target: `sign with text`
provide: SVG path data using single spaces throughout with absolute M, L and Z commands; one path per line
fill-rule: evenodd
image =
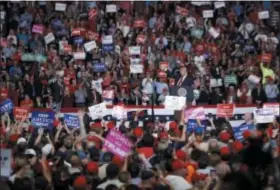
M 55 5 L 55 9 L 56 11 L 60 11 L 64 12 L 66 9 L 66 4 L 64 3 L 56 3 Z
M 254 116 L 256 123 L 272 123 L 274 121 L 275 117 L 274 115 L 275 113 L 274 109 L 268 108 L 264 108 L 262 109 L 258 109 L 254 110 Z
M 48 44 L 55 40 L 55 35 L 54 37 L 53 33 L 48 33 L 44 38 L 46 44 Z
M 241 125 L 237 127 L 233 127 L 233 131 L 235 139 L 239 141 L 243 141 L 244 137 L 243 138 L 243 133 L 248 130 L 250 131 L 255 129 L 255 128 L 254 124 L 249 124 L 251 125 L 243 124 L 245 125 Z
M 111 5 L 106 5 L 106 13 L 113 13 L 117 12 L 117 6 L 114 4 L 109 4 Z
M 102 95 L 103 98 L 109 100 L 113 100 L 114 98 L 114 91 L 112 90 L 103 90 Z
M 204 121 L 201 121 L 199 126 L 199 123 L 196 121 L 198 120 L 192 119 L 191 119 L 186 123 L 187 127 L 187 132 L 190 133 L 194 132 L 196 128 L 202 128 L 203 132 L 205 130 L 207 125 L 206 125 Z
M 146 24 L 145 20 L 136 20 L 135 22 L 134 20 L 133 27 L 136 28 L 143 28 L 147 25 Z
M 95 105 L 92 106 L 88 108 L 89 110 L 90 115 L 93 120 L 98 119 L 103 117 L 105 112 L 106 112 L 107 109 L 106 104 L 104 101 L 103 103 L 102 103 Z
M 178 110 L 182 110 L 182 109 L 186 104 L 186 97 L 172 96 L 167 96 L 166 95 L 164 104 L 166 109 Z
M 28 115 L 29 110 L 25 108 L 19 107 L 15 107 L 14 110 L 14 116 L 16 120 L 21 120 L 27 117 Z
M 25 53 L 23 54 L 22 55 L 21 59 L 22 61 L 31 62 L 45 62 L 47 61 L 47 57 L 43 55 L 39 54 Z
M 232 117 L 234 112 L 235 105 L 233 104 L 218 104 L 217 107 L 217 114 L 215 114 L 219 117 Z
M 33 33 L 36 33 L 43 34 L 44 30 L 44 26 L 42 25 L 33 25 L 32 30 Z
M 84 44 L 84 46 L 86 51 L 88 52 L 96 48 L 97 46 L 96 47 L 96 42 L 95 41 L 91 41 Z
M 113 129 L 114 130 L 110 130 L 109 134 L 106 137 L 104 144 L 104 148 L 107 150 L 108 150 L 116 155 L 117 155 L 121 158 L 124 159 L 128 153 L 130 153 L 132 145 L 128 138 L 126 136 L 122 134 L 118 131 Z
M 93 71 L 96 72 L 106 72 L 106 65 L 103 63 L 95 63 L 93 66 Z
M 0 161 L 1 169 L 0 176 L 5 177 L 10 177 L 12 172 L 12 167 L 11 169 L 12 163 L 12 150 L 10 149 L 2 149 L 1 147 L 0 152 Z
M 114 45 L 112 44 L 102 44 L 102 51 L 105 52 L 113 52 L 114 50 Z
M 264 103 L 263 106 L 263 108 L 267 108 L 272 109 L 274 110 L 274 114 L 275 116 L 279 116 L 280 114 L 280 104 L 278 103 Z
M 127 116 L 127 112 L 124 106 L 120 105 L 115 105 L 112 110 L 112 116 L 118 120 L 125 119 Z
M 11 113 L 12 109 L 13 111 L 14 106 L 13 102 L 11 101 L 13 100 L 8 99 L 4 100 L 3 102 L 1 102 L 0 107 L 0 111 L 1 115 L 3 113 Z
M 53 112 L 45 112 L 37 111 L 33 111 L 32 114 L 31 119 L 31 123 L 33 127 L 51 128 L 53 127 L 53 123 L 55 118 L 55 113 Z
M 73 55 L 74 59 L 77 60 L 83 60 L 87 57 L 86 56 L 85 52 L 74 52 Z
M 80 124 L 79 117 L 77 115 L 65 114 L 64 115 L 64 121 L 68 128 L 80 128 Z
M 132 55 L 140 55 L 141 53 L 141 47 L 139 46 L 130 46 L 129 49 L 129 54 Z
M 186 109 L 184 114 L 185 116 L 185 121 L 189 119 L 197 119 L 202 120 L 206 119 L 205 112 L 204 113 L 204 108 L 202 107 L 198 107 L 196 108 L 192 108 Z
M 203 13 L 203 18 L 213 18 L 214 14 L 213 15 L 213 10 L 204 10 Z
M 105 35 L 107 36 L 103 36 L 102 39 L 102 44 L 113 44 L 113 36 L 111 35 Z
M 136 74 L 141 73 L 143 73 L 144 66 L 141 64 L 130 64 L 130 73 Z

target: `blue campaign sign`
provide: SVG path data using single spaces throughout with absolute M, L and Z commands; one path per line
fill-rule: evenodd
M 194 131 L 196 128 L 201 127 L 205 130 L 206 129 L 206 125 L 204 121 L 201 121 L 201 126 L 199 126 L 199 125 L 196 120 L 192 119 L 189 119 L 187 125 L 187 132 L 190 133 L 194 132 Z
M 10 111 L 12 111 L 14 107 L 13 102 L 9 99 L 7 99 L 3 101 L 0 105 L 0 113 L 2 114 L 3 113 L 7 113 L 5 112 L 10 113 L 12 112 Z
M 80 128 L 80 124 L 78 116 L 74 115 L 66 114 L 64 114 L 64 121 L 68 128 Z
M 83 37 L 79 36 L 76 36 L 76 38 L 75 36 L 73 40 L 75 44 L 79 44 L 79 45 L 83 44 L 84 40 Z
M 255 128 L 254 124 L 248 124 L 250 125 L 244 124 L 242 125 L 241 125 L 237 127 L 233 127 L 234 136 L 236 140 L 243 141 L 243 135 L 244 131 L 250 130 L 254 130 Z
M 114 51 L 114 45 L 112 44 L 102 44 L 102 51 L 106 52 L 110 52 Z
M 32 114 L 31 118 L 31 122 L 32 126 L 37 127 L 49 128 L 49 129 L 53 127 L 53 123 L 55 118 L 55 113 L 53 112 L 47 112 L 33 111 Z
M 93 66 L 93 71 L 96 72 L 106 72 L 106 65 L 103 63 L 95 63 Z

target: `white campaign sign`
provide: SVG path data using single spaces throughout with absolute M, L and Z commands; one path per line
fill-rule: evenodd
M 254 116 L 256 123 L 271 123 L 273 122 L 275 118 L 274 113 L 274 109 L 266 108 L 262 108 L 264 109 L 258 109 L 254 110 Z
M 84 44 L 84 46 L 86 51 L 88 52 L 92 50 L 97 47 L 96 44 L 96 42 L 95 41 L 91 41 Z
M 141 59 L 139 58 L 130 58 L 130 64 L 140 64 L 141 63 Z
M 250 75 L 248 78 L 248 80 L 254 83 L 255 84 L 259 83 L 261 79 L 259 79 L 261 78 L 256 76 L 256 75 Z
M 1 157 L 0 161 L 1 169 L 0 176 L 5 177 L 10 177 L 10 176 L 12 172 L 12 167 L 11 169 L 12 161 L 12 153 L 11 149 L 2 149 L 1 147 L 0 152 L 0 159 Z
M 262 12 L 258 12 L 258 15 L 259 19 L 268 19 L 270 17 L 269 12 L 270 11 L 260 11 Z
M 126 109 L 122 106 L 116 105 L 118 106 L 114 106 L 112 110 L 112 116 L 119 120 L 124 119 L 127 117 L 127 113 Z
M 106 35 L 108 36 L 103 36 L 102 39 L 102 44 L 113 44 L 113 39 L 112 35 Z
M 204 10 L 203 13 L 203 18 L 213 18 L 214 14 L 213 16 L 213 10 Z
M 220 8 L 225 7 L 225 2 L 221 1 L 217 1 L 219 2 L 214 2 L 215 9 L 219 9 Z
M 54 37 L 53 33 L 48 33 L 44 38 L 46 44 L 50 44 L 49 43 L 55 40 L 55 35 Z
M 123 35 L 126 37 L 128 34 L 130 30 L 130 27 L 128 26 L 123 26 L 122 29 Z
M 274 110 L 274 114 L 275 116 L 279 116 L 280 114 L 280 104 L 278 103 L 264 103 L 263 106 L 263 108 L 267 109 L 265 108 L 273 109 Z
M 73 52 L 74 59 L 77 60 L 84 60 L 86 56 L 85 52 L 75 52 L 74 54 Z
M 212 27 L 209 29 L 209 33 L 216 39 L 220 34 L 214 27 Z
M 88 107 L 90 115 L 93 120 L 101 118 L 105 115 L 103 114 L 106 113 L 106 108 L 107 110 L 106 103 L 104 102 L 90 107 L 89 108 Z
M 58 11 L 65 11 L 66 9 L 66 4 L 64 3 L 56 3 L 55 6 L 55 10 Z
M 141 53 L 141 47 L 139 46 L 130 46 L 129 49 L 129 54 L 132 55 L 140 55 Z
M 143 73 L 143 65 L 141 64 L 130 64 L 130 73 Z
M 106 5 L 106 12 L 108 13 L 112 13 L 117 12 L 117 6 L 114 4 L 109 4 L 111 5 Z
M 166 96 L 165 99 L 164 106 L 165 104 L 165 109 L 170 109 L 179 110 L 183 110 L 181 109 L 185 106 L 186 102 L 186 97 L 172 96 Z

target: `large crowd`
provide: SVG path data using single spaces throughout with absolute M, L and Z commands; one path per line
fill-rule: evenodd
M 0 72 L 0 103 L 10 99 L 14 107 L 31 110 L 36 108 L 53 110 L 55 118 L 50 130 L 33 126 L 28 115 L 17 119 L 13 112 L 1 112 L 0 145 L 2 150 L 7 149 L 12 150 L 12 170 L 8 175 L 0 177 L 0 188 L 4 190 L 93 190 L 97 189 L 112 190 L 254 190 L 270 189 L 280 190 L 280 141 L 278 115 L 273 122 L 258 125 L 251 112 L 244 115 L 244 125 L 253 125 L 255 129 L 244 131 L 242 140 L 237 140 L 233 133 L 233 129 L 227 118 L 207 119 L 203 122 L 197 118 L 197 127 L 192 131 L 188 131 L 188 121 L 184 112 L 188 106 L 227 104 L 255 105 L 260 108 L 264 103 L 280 103 L 280 62 L 279 58 L 280 22 L 280 4 L 276 2 L 220 2 L 118 1 L 80 1 L 66 2 L 44 1 L 13 1 L 0 3 L 0 47 L 1 53 Z M 182 116 L 159 128 L 153 119 L 142 121 L 139 112 L 135 112 L 129 125 L 124 125 L 125 120 L 106 122 L 102 118 L 94 119 L 88 113 L 88 107 L 105 102 L 109 105 L 164 105 L 165 97 L 169 95 L 174 87 L 184 88 L 193 91 L 193 96 L 182 110 Z M 105 148 L 107 137 L 111 130 L 118 131 L 132 143 L 130 152 L 122 157 Z M 62 108 L 78 108 L 79 128 L 69 128 L 59 115 Z

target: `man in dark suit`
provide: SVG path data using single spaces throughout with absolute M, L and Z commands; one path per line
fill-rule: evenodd
M 182 64 L 180 66 L 180 76 L 181 76 L 177 81 L 176 86 L 184 87 L 185 86 L 191 86 L 193 85 L 193 81 L 192 76 L 191 78 L 188 74 L 188 71 L 186 65 Z
M 267 98 L 266 94 L 263 88 L 262 89 L 262 85 L 259 83 L 252 91 L 251 93 L 254 105 L 255 104 L 261 104 L 265 102 L 266 102 Z

